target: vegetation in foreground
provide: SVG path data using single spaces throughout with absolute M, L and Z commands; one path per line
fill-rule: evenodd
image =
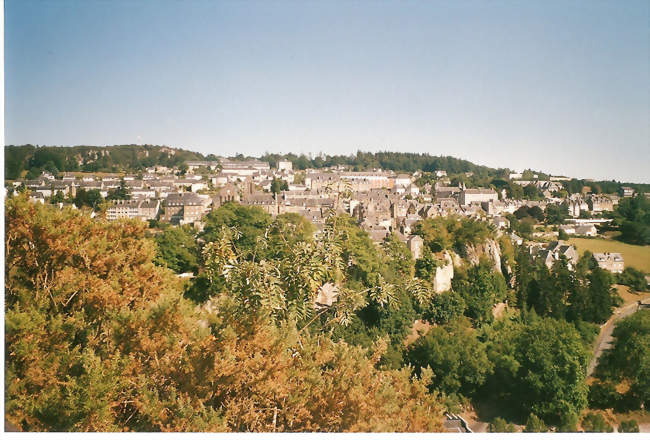
M 514 421 L 530 431 L 576 430 L 591 397 L 585 375 L 598 324 L 606 320 L 617 303 L 612 277 L 583 256 L 573 272 L 561 260 L 550 270 L 541 264 L 532 264 L 524 252 L 502 244 L 505 277 L 487 260 L 459 266 L 450 291 L 436 296 L 431 288 L 440 249 L 462 252 L 462 244 L 494 238 L 492 230 L 473 223 L 460 228 L 444 219 L 420 224 L 428 261 L 416 264 L 406 246 L 392 235 L 378 248 L 349 216 L 332 216 L 317 239 L 310 224 L 295 214 L 272 218 L 259 209 L 229 203 L 208 215 L 203 233 L 186 228 L 165 229 L 149 239 L 144 224 L 132 221 L 109 222 L 89 218 L 87 213 L 31 203 L 22 195 L 8 199 L 6 207 L 6 348 L 5 379 L 7 419 L 24 430 L 101 431 L 441 431 L 443 413 L 486 399 L 498 399 L 513 409 L 513 416 L 492 422 L 492 430 L 510 430 Z M 325 285 L 337 286 L 338 294 L 331 307 L 313 305 Z M 405 345 L 415 320 L 427 321 L 437 326 Z M 498 320 L 492 315 L 493 304 L 507 300 L 511 310 Z M 198 275 L 184 287 L 173 272 L 193 271 Z

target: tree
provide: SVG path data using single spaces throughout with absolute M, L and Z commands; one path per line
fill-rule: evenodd
M 253 258 L 257 249 L 258 240 L 262 237 L 272 222 L 272 217 L 260 208 L 244 206 L 234 202 L 228 202 L 217 209 L 210 212 L 206 215 L 204 230 L 199 236 L 207 242 L 216 240 L 222 227 L 235 228 L 237 229 L 239 236 L 235 239 L 235 243 L 239 251 L 247 258 Z
M 508 422 L 501 417 L 497 417 L 489 424 L 489 432 L 494 433 L 504 432 L 507 433 L 513 433 L 518 432 L 516 428 L 513 424 Z
M 562 224 L 568 217 L 568 206 L 565 202 L 559 205 L 549 203 L 546 207 L 546 222 L 549 224 Z
M 478 387 L 483 384 L 492 367 L 487 357 L 482 343 L 477 339 L 476 334 L 461 321 L 444 327 L 432 327 L 426 335 L 422 336 L 409 346 L 405 357 L 411 365 L 415 366 L 416 373 L 420 373 L 424 367 L 430 367 L 434 373 L 432 388 L 448 394 L 460 394 L 468 397 L 473 395 Z
M 422 314 L 423 318 L 435 324 L 444 325 L 457 321 L 463 314 L 466 308 L 466 303 L 462 296 L 458 293 L 453 291 L 449 291 L 438 295 L 434 295 L 431 301 L 426 307 Z
M 630 197 L 622 198 L 617 207 L 615 213 L 616 220 L 620 225 L 621 234 L 619 238 L 623 241 L 634 244 L 643 245 L 650 244 L 650 203 L 646 197 L 641 194 L 639 194 L 634 197 Z
M 107 195 L 106 200 L 130 200 L 131 196 L 129 191 L 123 179 L 118 188 L 109 190 Z
M 627 380 L 629 387 L 627 394 L 628 400 L 635 402 L 637 408 L 643 404 L 647 407 L 650 403 L 650 310 L 640 310 L 634 314 L 620 321 L 612 333 L 615 341 L 612 349 L 604 354 L 599 364 L 597 374 L 602 379 L 617 381 Z
M 493 319 L 492 312 L 492 307 L 498 302 L 505 299 L 506 291 L 506 284 L 502 274 L 493 270 L 489 264 L 484 263 L 471 267 L 465 274 L 458 270 L 452 282 L 452 288 L 461 295 L 465 302 L 466 306 L 465 314 L 480 324 L 487 323 Z
M 538 188 L 533 184 L 529 184 L 523 187 L 524 197 L 524 198 L 528 200 L 538 200 L 542 197 Z
M 58 190 L 60 191 L 55 192 L 57 193 L 51 197 L 50 202 L 50 203 L 55 204 L 62 203 L 65 201 L 65 197 L 62 191 Z
M 618 428 L 618 432 L 625 433 L 637 433 L 639 432 L 639 428 L 638 423 L 637 421 L 632 419 L 633 420 L 627 420 L 621 421 L 621 422 Z
M 274 178 L 272 181 L 271 186 L 271 192 L 276 196 L 279 192 L 284 191 L 289 189 L 287 182 L 281 179 Z
M 244 320 L 237 312 L 243 306 L 232 300 L 254 292 L 268 299 L 274 292 L 258 283 L 261 269 L 247 260 L 234 261 L 231 288 L 244 289 L 242 276 L 247 270 L 257 290 L 242 292 L 230 290 L 200 309 L 182 297 L 180 283 L 170 270 L 154 265 L 155 245 L 144 233 L 144 224 L 133 221 L 115 223 L 91 218 L 79 212 L 30 203 L 25 195 L 7 200 L 5 224 L 10 225 L 6 238 L 6 325 L 5 396 L 7 421 L 24 430 L 93 431 L 441 431 L 444 408 L 437 395 L 426 391 L 433 373 L 425 369 L 417 380 L 409 367 L 398 370 L 376 367 L 387 345 L 381 340 L 369 350 L 334 341 L 325 334 L 298 327 L 292 319 L 276 322 L 266 320 L 256 307 Z M 296 265 L 282 261 L 279 278 L 295 280 L 314 271 L 297 272 L 307 256 L 327 257 L 336 252 L 311 248 L 295 255 Z M 299 288 L 288 283 L 287 292 Z
M 98 189 L 92 189 L 87 191 L 82 188 L 77 190 L 74 200 L 75 205 L 79 208 L 86 206 L 90 207 L 94 209 L 98 208 L 103 201 L 103 197 Z
M 638 270 L 633 267 L 626 267 L 622 273 L 617 275 L 617 280 L 618 284 L 622 284 L 628 286 L 634 290 L 638 292 L 647 290 L 647 284 L 644 273 Z
M 528 418 L 523 432 L 548 432 L 548 428 L 542 419 L 531 413 Z
M 523 414 L 534 414 L 546 423 L 562 425 L 568 430 L 587 403 L 587 389 L 585 382 L 588 354 L 576 329 L 566 321 L 532 316 L 528 323 L 501 323 L 488 334 L 488 357 L 494 364 L 495 374 L 491 379 L 490 390 Z
M 198 270 L 199 256 L 195 237 L 196 232 L 188 225 L 176 227 L 172 226 L 167 227 L 161 232 L 155 235 L 154 239 L 157 245 L 157 255 L 154 261 L 158 264 L 165 266 L 177 273 L 195 272 Z
M 602 414 L 598 413 L 590 412 L 583 418 L 581 423 L 583 428 L 586 432 L 613 432 L 613 427 L 603 418 Z

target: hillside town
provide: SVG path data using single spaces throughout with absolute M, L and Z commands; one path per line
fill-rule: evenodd
M 344 166 L 294 171 L 292 161 L 279 160 L 276 167 L 259 160 L 238 160 L 219 158 L 213 161 L 187 161 L 184 167 L 153 166 L 138 174 L 121 173 L 62 173 L 56 176 L 44 171 L 39 178 L 31 180 L 19 179 L 9 182 L 7 187 L 17 189 L 24 188 L 30 190 L 30 199 L 38 203 L 54 202 L 61 208 L 67 206 L 76 207 L 71 201 L 81 192 L 96 191 L 104 199 L 110 199 L 105 209 L 106 220 L 137 219 L 203 228 L 202 218 L 209 212 L 229 202 L 258 207 L 274 217 L 286 213 L 300 214 L 321 230 L 329 213 L 346 213 L 353 217 L 374 242 L 381 243 L 393 232 L 408 247 L 416 260 L 422 254 L 422 239 L 412 233 L 415 225 L 423 219 L 454 215 L 487 222 L 501 235 L 506 233 L 515 245 L 527 244 L 533 259 L 542 259 L 549 269 L 563 256 L 573 265 L 579 259 L 575 247 L 558 240 L 561 236 L 596 237 L 598 228 L 612 221 L 601 214 L 614 210 L 621 197 L 633 197 L 634 189 L 624 187 L 622 194 L 592 194 L 587 186 L 583 193 L 560 197 L 566 177 L 551 177 L 544 181 L 533 175 L 533 180 L 522 180 L 522 173 L 508 173 L 509 182 L 522 187 L 535 188 L 544 197 L 508 199 L 505 188 L 498 192 L 491 188 L 470 188 L 462 184 L 452 185 L 446 170 L 435 170 L 433 183 L 417 184 L 421 172 L 407 174 L 379 169 L 364 171 L 351 171 Z M 559 227 L 549 228 L 538 222 L 527 240 L 514 232 L 510 224 L 513 214 L 525 209 L 537 209 L 543 213 L 550 206 L 565 207 L 568 216 Z M 599 267 L 614 273 L 621 273 L 625 267 L 621 253 L 593 254 Z M 453 274 L 453 270 L 440 285 L 443 292 Z

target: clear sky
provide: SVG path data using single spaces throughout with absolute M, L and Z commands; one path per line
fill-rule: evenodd
M 5 144 L 104 145 L 131 143 L 163 144 L 223 155 L 277 152 L 344 154 L 384 150 L 450 155 L 482 164 L 519 170 L 526 167 L 578 177 L 650 182 L 650 145 L 649 8 L 647 0 L 603 1 L 272 1 L 53 1 L 5 0 Z

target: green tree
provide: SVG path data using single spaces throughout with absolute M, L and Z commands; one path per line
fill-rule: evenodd
M 158 264 L 169 268 L 177 273 L 196 272 L 199 266 L 199 255 L 195 239 L 196 231 L 190 225 L 177 226 L 168 226 L 161 232 L 155 235 L 154 239 L 157 245 L 157 255 L 154 261 Z
M 568 206 L 565 202 L 559 205 L 550 203 L 546 207 L 546 222 L 549 224 L 562 224 L 568 217 Z
M 501 433 L 499 432 L 508 433 L 513 433 L 518 432 L 516 428 L 513 424 L 508 422 L 500 417 L 496 417 L 489 425 L 489 432 L 494 433 Z
M 618 284 L 626 285 L 638 292 L 647 290 L 647 282 L 645 278 L 645 274 L 638 270 L 633 267 L 626 267 L 622 273 L 617 276 L 617 280 Z
M 130 192 L 125 183 L 123 179 L 118 188 L 109 190 L 107 195 L 106 200 L 130 200 L 131 198 Z
M 591 412 L 584 416 L 581 423 L 583 428 L 585 432 L 613 432 L 613 428 L 604 418 L 602 415 L 603 414 Z
M 415 270 L 415 262 L 411 253 L 405 243 L 403 243 L 393 232 L 384 239 L 383 247 L 388 261 L 388 274 L 387 279 L 392 282 L 399 280 L 409 279 L 413 277 Z
M 505 299 L 506 293 L 506 287 L 505 280 L 502 274 L 493 270 L 489 264 L 483 263 L 472 267 L 465 274 L 461 271 L 457 271 L 452 282 L 452 288 L 461 295 L 465 302 L 466 306 L 465 314 L 480 324 L 487 323 L 493 319 L 492 312 L 492 308 L 496 303 Z
M 476 334 L 472 329 L 467 327 L 461 321 L 444 327 L 434 327 L 429 330 L 426 335 L 422 336 L 409 346 L 406 357 L 409 363 L 415 366 L 416 373 L 421 372 L 423 368 L 430 367 L 435 373 L 432 384 L 433 388 L 447 394 L 460 394 L 467 397 L 472 396 L 485 381 L 492 367 L 487 357 L 483 344 L 477 339 Z
M 639 432 L 639 428 L 638 423 L 636 420 L 625 420 L 620 422 L 620 424 L 618 428 L 618 432 L 625 433 L 637 433 Z
M 451 323 L 459 319 L 463 314 L 466 308 L 466 303 L 462 296 L 458 293 L 453 291 L 449 291 L 441 294 L 434 295 L 432 299 L 427 305 L 422 313 L 422 317 L 428 321 L 435 324 L 444 325 Z
M 100 206 L 103 201 L 103 197 L 98 189 L 85 190 L 82 188 L 77 190 L 74 200 L 75 205 L 79 208 L 86 206 L 91 208 L 96 209 Z
M 634 314 L 620 321 L 612 333 L 615 341 L 612 349 L 604 354 L 600 361 L 597 373 L 601 378 L 616 381 L 626 380 L 629 384 L 628 399 L 636 402 L 637 409 L 641 404 L 650 405 L 650 310 L 640 310 Z
M 281 179 L 275 178 L 272 180 L 271 187 L 271 192 L 275 195 L 282 191 L 289 190 L 287 182 Z
M 65 201 L 65 197 L 62 191 L 58 190 L 60 191 L 55 192 L 57 193 L 51 197 L 50 202 L 50 203 L 55 204 L 62 203 Z
M 542 419 L 531 413 L 528 418 L 523 432 L 548 432 L 548 428 Z
M 495 366 L 495 374 L 490 378 L 490 391 L 524 414 L 534 414 L 542 419 L 545 423 L 561 425 L 569 429 L 587 403 L 587 388 L 584 382 L 586 375 L 588 353 L 582 342 L 580 335 L 572 325 L 562 320 L 532 317 L 528 323 L 500 323 L 488 333 L 488 356 Z
M 217 209 L 210 212 L 206 215 L 204 230 L 200 235 L 203 240 L 207 242 L 215 241 L 219 235 L 220 231 L 222 227 L 236 228 L 239 235 L 235 240 L 235 244 L 240 252 L 247 258 L 253 258 L 258 248 L 258 240 L 263 237 L 267 229 L 272 224 L 272 217 L 260 208 L 244 206 L 234 202 L 228 202 Z

